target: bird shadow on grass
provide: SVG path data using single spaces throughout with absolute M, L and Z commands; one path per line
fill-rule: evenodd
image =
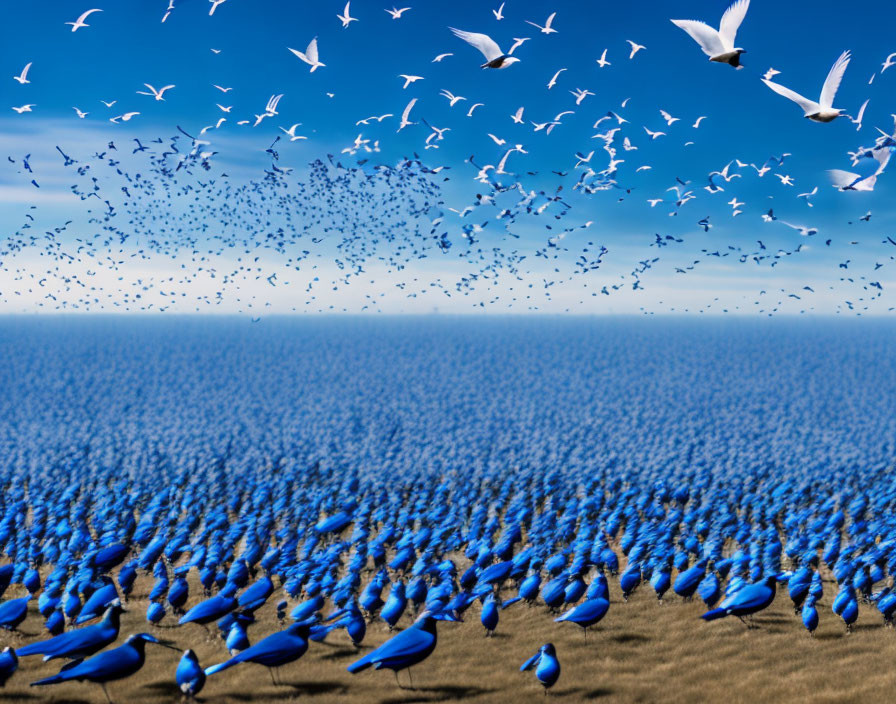
M 7 701 L 19 701 L 43 699 L 42 696 L 26 692 L 18 692 L 14 693 L 10 692 L 0 692 L 0 702 Z M 71 700 L 70 704 L 86 704 L 88 703 L 75 700 Z
M 622 634 L 612 636 L 612 640 L 621 644 L 641 644 L 650 642 L 650 638 L 641 634 L 633 633 L 624 633 Z
M 362 652 L 358 649 L 338 646 L 338 648 L 319 657 L 323 660 L 339 660 L 354 657 L 359 657 Z
M 464 700 L 492 692 L 493 690 L 472 686 L 452 686 L 418 687 L 414 689 L 404 689 L 404 696 L 400 695 L 380 700 L 380 704 L 406 704 L 460 700 Z
M 583 688 L 573 688 L 571 689 L 561 690 L 553 693 L 560 696 L 573 696 L 579 699 L 589 700 L 599 699 L 613 695 L 613 690 L 606 688 L 585 689 Z
M 144 685 L 142 689 L 151 690 L 157 693 L 167 695 L 173 698 L 177 698 L 181 696 L 181 691 L 175 682 L 159 681 L 161 682 L 154 682 Z
M 292 700 L 295 696 L 300 695 L 313 696 L 337 692 L 344 693 L 348 691 L 348 687 L 345 683 L 336 681 L 315 681 L 313 682 L 299 682 L 295 683 L 281 682 L 278 686 L 283 689 L 287 688 L 291 691 L 264 697 L 267 699 L 288 699 Z

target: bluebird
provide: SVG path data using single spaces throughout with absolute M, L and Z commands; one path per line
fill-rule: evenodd
M 810 598 L 804 602 L 801 612 L 802 622 L 811 635 L 813 636 L 819 622 L 819 618 L 814 599 Z
M 88 657 L 96 653 L 115 641 L 118 637 L 120 625 L 120 614 L 124 612 L 119 602 L 113 602 L 106 611 L 102 619 L 99 623 L 79 629 L 66 632 L 47 640 L 32 643 L 19 649 L 17 653 L 20 657 L 38 654 L 43 654 L 45 661 L 57 658 L 78 659 Z
M 12 648 L 7 646 L 0 653 L 0 687 L 4 686 L 11 676 L 15 673 L 18 668 L 18 658 L 16 652 Z
M 193 650 L 187 648 L 179 662 L 176 672 L 176 683 L 181 692 L 188 697 L 192 698 L 201 692 L 205 684 L 206 678 L 206 674 L 199 664 L 197 656 Z
M 210 667 L 205 670 L 206 676 L 210 676 L 244 662 L 250 662 L 262 665 L 269 668 L 273 684 L 277 684 L 275 669 L 299 659 L 307 650 L 311 624 L 307 622 L 298 622 L 289 626 L 286 630 L 273 633 L 252 646 L 246 649 L 224 662 Z
M 30 593 L 28 596 L 10 600 L 0 604 L 0 628 L 13 631 L 22 623 L 27 615 L 28 603 L 31 598 Z
M 610 605 L 607 600 L 600 598 L 595 598 L 583 602 L 556 619 L 555 622 L 571 622 L 583 628 L 584 635 L 587 639 L 587 629 L 597 623 L 605 616 L 609 609 Z
M 719 607 L 703 614 L 702 618 L 707 621 L 715 620 L 730 615 L 736 615 L 742 622 L 744 616 L 750 616 L 768 607 L 774 601 L 776 590 L 776 579 L 773 575 L 763 581 L 747 585 L 729 596 L 721 602 Z
M 526 671 L 535 666 L 535 676 L 547 692 L 556 683 L 559 678 L 561 671 L 560 663 L 557 657 L 555 648 L 552 643 L 547 643 L 540 648 L 538 652 L 521 666 L 520 671 Z

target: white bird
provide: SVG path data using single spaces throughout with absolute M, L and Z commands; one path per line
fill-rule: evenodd
M 860 131 L 862 127 L 864 114 L 870 99 L 866 99 L 861 106 L 857 116 L 854 118 L 850 118 L 851 122 L 857 125 L 856 131 Z
M 705 54 L 710 57 L 710 61 L 728 64 L 736 68 L 740 68 L 740 56 L 746 50 L 734 46 L 737 32 L 749 8 L 750 0 L 736 0 L 725 12 L 722 17 L 719 31 L 703 22 L 691 20 L 670 20 L 673 24 L 682 29 L 698 43 Z
M 727 203 L 728 205 L 732 206 L 733 209 L 737 209 L 744 205 L 746 203 L 742 202 L 738 202 L 736 197 L 735 196 L 732 200 Z
M 411 125 L 416 124 L 408 120 L 410 113 L 417 101 L 417 98 L 413 98 L 407 105 L 404 110 L 402 114 L 400 123 L 399 127 L 397 131 L 400 132 L 404 128 Z
M 501 69 L 519 61 L 519 59 L 503 52 L 499 46 L 492 38 L 485 34 L 468 32 L 449 27 L 453 34 L 466 42 L 481 52 L 487 61 L 481 65 L 481 68 Z
M 503 146 L 506 142 L 506 140 L 502 138 L 499 138 L 494 135 L 490 133 L 488 133 L 488 137 L 492 139 L 496 145 L 501 146 Z
M 316 37 L 311 40 L 304 53 L 288 47 L 288 50 L 307 64 L 311 66 L 310 72 L 313 73 L 317 68 L 326 66 L 322 63 L 319 60 L 317 37 Z
M 818 193 L 818 188 L 819 187 L 815 186 L 812 191 L 805 193 L 798 194 L 798 198 L 806 198 L 806 203 L 808 207 L 814 207 L 810 200 L 814 196 Z
M 165 23 L 171 13 L 174 9 L 174 0 L 169 0 L 167 9 L 161 21 L 163 23 Z
M 117 100 L 114 100 L 109 102 L 101 100 L 100 102 L 104 104 L 107 108 L 110 108 L 114 106 L 117 102 Z
M 769 68 L 762 77 L 766 80 L 771 80 L 775 76 L 780 74 L 781 72 L 773 68 Z
M 452 107 L 458 102 L 464 100 L 468 100 L 462 96 L 456 96 L 452 93 L 446 89 L 441 89 L 443 90 L 439 94 L 449 100 L 450 107 Z
M 346 4 L 342 15 L 337 14 L 337 17 L 342 23 L 343 28 L 347 28 L 352 21 L 358 21 L 358 19 L 350 16 L 350 0 Z
M 406 89 L 410 84 L 415 82 L 419 80 L 423 80 L 423 77 L 411 75 L 399 74 L 398 78 L 399 77 L 405 79 L 404 86 L 403 84 L 403 89 Z
M 626 151 L 633 151 L 639 148 L 635 146 L 630 141 L 629 137 L 625 137 L 623 141 L 623 149 Z
M 134 117 L 141 114 L 138 112 L 129 112 L 121 115 L 110 118 L 110 122 L 117 124 L 119 120 L 126 122 L 130 120 Z
M 528 37 L 524 37 L 522 38 L 514 38 L 514 42 L 508 51 L 508 55 L 513 55 L 514 51 L 527 41 L 531 39 Z
M 468 117 L 472 117 L 473 115 L 474 110 L 485 105 L 482 103 L 474 103 L 469 109 L 466 116 Z
M 547 19 L 544 26 L 538 25 L 537 23 L 527 20 L 526 23 L 539 29 L 542 33 L 547 34 L 556 33 L 558 31 L 552 28 L 552 23 L 557 13 L 553 12 Z
M 392 10 L 386 9 L 385 11 L 390 14 L 392 18 L 396 20 L 400 18 L 404 12 L 405 12 L 413 8 L 407 7 L 399 9 L 395 9 L 394 5 Z
M 82 119 L 86 118 L 86 117 L 89 113 L 80 110 L 76 107 L 73 107 L 78 117 L 78 118 Z
M 833 65 L 823 85 L 818 102 L 810 100 L 790 89 L 766 79 L 762 81 L 776 93 L 796 103 L 803 109 L 805 117 L 816 122 L 827 123 L 842 115 L 843 110 L 833 108 L 833 102 L 851 57 L 849 51 L 844 51 Z
M 167 85 L 158 90 L 148 83 L 143 84 L 148 88 L 150 92 L 142 91 L 137 91 L 136 93 L 141 95 L 154 96 L 155 101 L 164 101 L 163 95 L 166 91 L 175 88 L 175 84 Z
M 492 10 L 496 20 L 499 21 L 504 18 L 503 14 L 503 10 L 506 2 L 502 2 L 500 6 L 497 10 Z
M 648 165 L 641 165 L 643 166 L 639 166 L 636 170 L 636 173 L 643 171 L 650 170 L 652 170 L 652 166 Z
M 32 108 L 37 106 L 34 104 L 27 104 L 20 107 L 13 107 L 11 108 L 19 114 L 27 112 L 32 112 Z
M 224 106 L 220 104 L 216 104 L 216 105 L 222 112 L 226 113 L 230 113 L 232 109 L 233 106 Z
M 225 94 L 233 89 L 232 87 L 222 87 L 218 85 L 214 84 L 213 83 L 213 87 Z
M 594 93 L 588 90 L 584 89 L 576 89 L 569 92 L 576 97 L 576 105 L 580 105 L 581 103 L 586 97 L 595 95 Z
M 286 128 L 280 127 L 280 128 L 284 133 L 290 137 L 290 142 L 294 141 L 307 139 L 307 137 L 299 135 L 296 135 L 295 131 L 302 123 L 296 123 L 291 126 L 289 130 L 284 129 Z
M 561 68 L 552 77 L 546 87 L 550 90 L 556 85 L 557 80 L 561 73 L 567 70 L 566 68 Z
M 896 61 L 893 60 L 896 59 L 896 53 L 891 53 L 886 59 L 881 69 L 880 74 L 884 73 L 887 69 L 895 65 L 896 65 Z
M 524 107 L 519 107 L 515 113 L 511 115 L 511 118 L 515 124 L 521 124 L 525 121 L 523 119 Z
M 223 4 L 227 0 L 209 0 L 212 6 L 209 12 L 209 16 L 212 16 L 219 5 Z
M 664 202 L 664 200 L 662 199 L 648 199 L 647 201 L 650 205 L 651 208 L 653 208 L 660 203 Z
M 29 62 L 18 76 L 14 76 L 13 79 L 23 85 L 31 82 L 27 79 L 27 75 L 31 66 L 33 62 Z
M 652 131 L 645 126 L 644 129 L 646 133 L 650 136 L 652 140 L 654 140 L 661 136 L 665 136 L 666 133 L 658 131 Z
M 680 120 L 680 118 L 673 117 L 666 111 L 661 109 L 660 112 L 662 117 L 666 122 L 669 127 L 675 122 Z
M 444 59 L 448 57 L 453 56 L 453 53 L 444 53 L 436 56 L 432 61 L 433 62 L 440 62 Z
M 866 177 L 853 173 L 837 169 L 830 169 L 828 172 L 832 185 L 840 191 L 861 191 L 868 192 L 873 191 L 876 184 L 877 174 L 873 174 Z
M 793 186 L 794 184 L 793 178 L 789 175 L 776 174 L 775 175 L 781 181 L 782 185 L 789 186 Z
M 633 59 L 638 52 L 642 50 L 646 50 L 647 47 L 643 45 L 640 45 L 631 40 L 625 40 L 630 44 L 631 48 L 629 59 Z
M 601 69 L 603 68 L 612 64 L 606 58 L 608 50 L 605 48 L 602 53 L 601 57 L 596 61 Z
M 90 26 L 85 21 L 87 17 L 93 13 L 102 12 L 102 9 L 90 9 L 85 12 L 79 16 L 75 22 L 66 22 L 65 24 L 72 26 L 72 32 L 78 31 L 77 29 Z
M 703 120 L 706 119 L 706 116 L 702 116 L 698 117 L 694 124 L 691 126 L 695 129 L 699 128 L 700 125 Z

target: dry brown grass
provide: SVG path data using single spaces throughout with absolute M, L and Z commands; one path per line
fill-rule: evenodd
M 624 604 L 611 580 L 614 597 L 608 616 L 584 639 L 581 629 L 569 623 L 556 624 L 545 608 L 517 604 L 503 612 L 496 636 L 485 639 L 477 603 L 466 613 L 464 624 L 439 623 L 439 646 L 429 659 L 412 670 L 416 691 L 398 689 L 391 672 L 370 670 L 351 676 L 344 668 L 358 656 L 343 630 L 330 635 L 327 643 L 313 643 L 304 657 L 281 670 L 282 685 L 274 686 L 265 668 L 245 664 L 210 678 L 199 699 L 211 702 L 340 702 L 361 704 L 454 701 L 494 702 L 543 701 L 542 690 L 531 673 L 519 673 L 519 666 L 545 642 L 555 643 L 563 672 L 551 695 L 568 701 L 633 702 L 883 702 L 891 696 L 893 682 L 892 665 L 896 660 L 896 633 L 884 627 L 874 606 L 863 606 L 854 632 L 847 636 L 841 620 L 829 610 L 835 585 L 826 584 L 826 596 L 819 608 L 821 623 L 815 638 L 808 636 L 782 589 L 772 607 L 756 618 L 757 629 L 747 630 L 736 618 L 708 623 L 701 621 L 702 604 L 673 598 L 659 604 L 648 586 Z M 133 678 L 108 685 L 116 704 L 174 702 L 180 697 L 173 680 L 179 655 L 168 649 L 147 645 L 147 665 Z M 223 640 L 208 640 L 200 625 L 152 628 L 144 619 L 151 579 L 141 577 L 123 619 L 122 636 L 144 630 L 196 651 L 204 667 L 226 658 Z M 27 683 L 58 672 L 59 661 L 45 664 L 36 656 L 25 658 L 0 697 L 4 701 L 105 702 L 99 685 L 76 683 L 37 689 Z M 33 612 L 21 627 L 25 635 L 2 633 L 2 644 L 20 646 L 44 636 L 41 617 Z M 274 596 L 248 632 L 253 643 L 276 628 Z M 383 623 L 371 623 L 361 654 L 390 636 Z M 407 684 L 407 673 L 400 673 L 402 684 Z

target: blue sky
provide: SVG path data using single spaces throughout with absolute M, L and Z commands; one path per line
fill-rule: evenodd
M 89 153 L 107 141 L 174 134 L 176 124 L 194 134 L 223 115 L 214 103 L 234 106 L 226 125 L 209 137 L 225 165 L 240 164 L 247 179 L 267 164 L 263 149 L 283 127 L 300 121 L 309 140 L 281 146 L 283 162 L 299 166 L 327 152 L 338 152 L 359 134 L 381 143 L 382 151 L 373 157 L 387 163 L 417 150 L 429 164 L 451 165 L 451 181 L 444 187 L 460 208 L 481 188 L 464 159 L 474 154 L 478 163 L 496 163 L 503 153 L 487 133 L 524 145 L 530 154 L 510 156 L 525 188 L 572 188 L 576 174 L 560 178 L 551 171 L 573 171 L 575 154 L 601 148 L 591 124 L 610 109 L 630 120 L 622 131 L 639 150 L 620 153 L 619 190 L 576 201 L 574 222 L 595 221 L 588 238 L 611 249 L 604 270 L 586 285 L 598 288 L 631 270 L 633 262 L 658 254 L 648 246 L 657 232 L 687 239 L 675 254 L 664 249 L 664 262 L 685 262 L 701 249 L 762 240 L 767 246 L 791 249 L 800 243 L 799 234 L 758 217 L 771 206 L 782 219 L 819 228 L 819 235 L 806 243 L 813 251 L 778 269 L 737 267 L 693 274 L 690 279 L 657 273 L 653 291 L 619 293 L 616 301 L 585 313 L 668 308 L 668 299 L 698 308 L 716 296 L 753 299 L 766 281 L 790 285 L 825 282 L 835 287 L 825 312 L 842 309 L 839 261 L 870 268 L 890 255 L 881 241 L 895 230 L 894 187 L 885 173 L 871 194 L 838 193 L 826 183 L 825 169 L 850 167 L 846 151 L 873 143 L 877 127 L 892 132 L 896 67 L 867 84 L 896 45 L 886 32 L 869 30 L 896 19 L 892 3 L 753 2 L 736 42 L 747 49 L 744 71 L 709 63 L 691 39 L 669 22 L 670 17 L 701 19 L 716 25 L 728 2 L 609 3 L 507 1 L 501 22 L 491 14 L 499 2 L 418 3 L 397 21 L 390 18 L 381 2 L 354 0 L 350 13 L 360 20 L 344 30 L 335 15 L 345 6 L 340 0 L 309 3 L 227 0 L 210 18 L 205 0 L 179 0 L 165 24 L 160 22 L 168 0 L 103 3 L 78 33 L 64 25 L 92 5 L 68 0 L 50 0 L 39 5 L 21 3 L 5 8 L 7 33 L 0 52 L 5 107 L 0 118 L 0 149 L 16 159 L 30 152 L 42 169 L 41 193 L 31 192 L 20 167 L 8 163 L 0 175 L 0 225 L 15 229 L 26 206 L 36 202 L 49 217 L 64 217 L 70 204 L 47 193 L 66 190 L 51 149 L 59 142 L 71 153 Z M 854 53 L 835 104 L 853 113 L 870 97 L 862 132 L 844 118 L 826 126 L 808 122 L 795 105 L 768 90 L 758 79 L 771 66 L 781 72 L 776 81 L 815 97 L 833 60 L 846 48 Z M 795 187 L 782 186 L 770 173 L 760 180 L 748 169 L 721 194 L 703 192 L 707 174 L 736 158 L 757 164 L 784 152 L 792 153 L 779 172 L 792 175 Z M 532 37 L 516 53 L 521 62 L 503 71 L 480 71 L 481 55 L 449 33 L 448 26 L 491 34 L 506 50 L 515 37 Z M 373 114 L 399 113 L 412 96 L 420 99 L 411 118 L 449 129 L 437 150 L 423 151 L 429 129 L 421 123 L 396 134 L 394 120 L 357 127 L 355 121 Z M 662 197 L 679 176 L 699 195 L 671 219 L 664 204 L 651 210 L 645 200 Z M 511 123 L 508 116 L 521 105 L 528 119 L 544 123 L 563 110 L 576 111 L 549 134 Z M 254 129 L 233 124 L 262 111 L 269 96 L 283 93 L 278 116 Z M 301 49 L 316 35 L 325 67 L 312 73 L 286 47 Z M 535 249 L 546 239 L 539 223 L 520 223 L 521 240 Z M 134 93 L 144 84 L 176 84 L 162 103 Z M 457 262 L 421 262 L 422 277 L 451 271 Z M 555 10 L 557 34 L 544 35 L 524 21 L 542 22 Z M 107 118 L 133 109 L 141 114 L 125 125 L 111 125 Z M 469 99 L 452 108 L 439 93 L 443 88 Z M 30 85 L 10 81 L 31 60 Z M 596 93 L 577 107 L 570 90 L 579 88 Z M 813 209 L 794 196 L 818 187 Z M 727 200 L 744 201 L 743 214 L 732 219 Z M 627 38 L 648 46 L 631 61 Z M 404 91 L 399 73 L 425 77 Z M 661 108 L 682 119 L 668 128 L 658 114 Z M 702 234 L 695 222 L 709 214 L 715 227 Z M 9 107 L 35 103 L 34 112 L 17 116 Z M 340 304 L 360 298 L 361 288 L 341 293 Z M 601 70 L 595 62 L 605 48 L 612 65 Z M 560 68 L 566 68 L 551 91 L 545 85 Z M 13 311 L 19 303 L 3 296 L 0 307 Z M 652 142 L 642 128 L 668 132 Z M 870 209 L 872 222 L 848 225 Z M 485 103 L 470 119 L 465 114 L 473 102 Z M 212 87 L 213 83 L 234 88 L 226 96 Z M 435 54 L 454 53 L 440 63 L 431 63 Z M 72 106 L 90 113 L 78 121 Z M 698 116 L 707 116 L 698 130 L 691 127 Z M 99 101 L 118 100 L 111 111 Z

